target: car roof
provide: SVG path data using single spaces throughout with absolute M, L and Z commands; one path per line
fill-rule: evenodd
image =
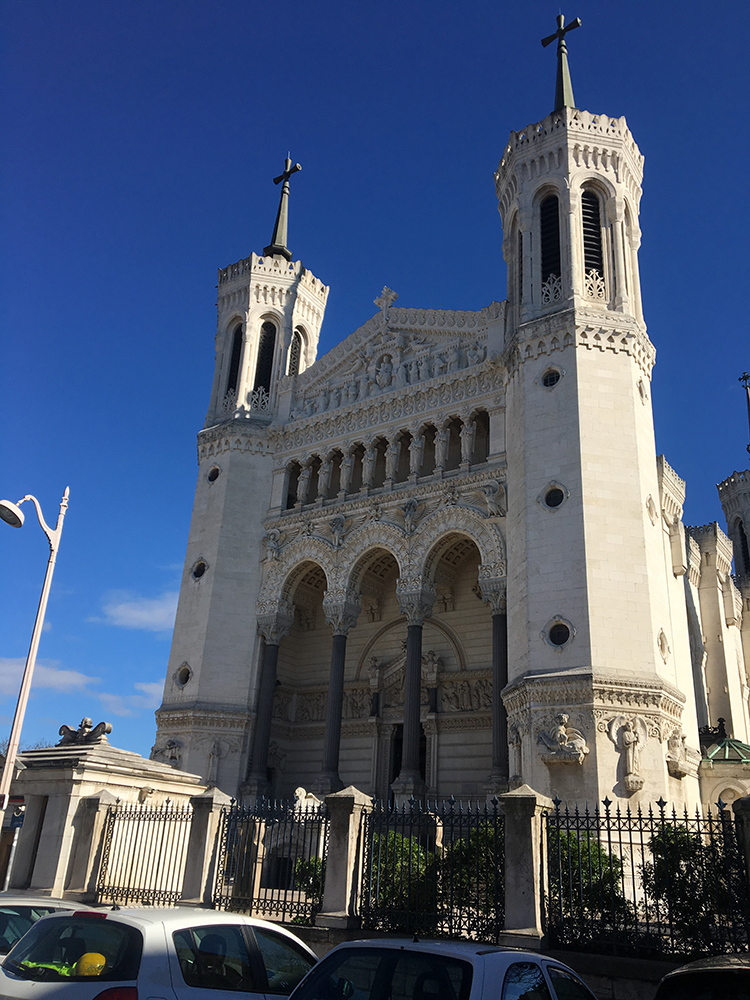
M 85 903 L 79 903 L 73 900 L 35 894 L 15 893 L 0 893 L 0 907 L 7 906 L 42 906 L 72 909 L 92 910 L 95 908 Z
M 540 953 L 534 953 L 509 947 L 495 946 L 486 943 L 465 941 L 452 941 L 441 939 L 390 938 L 365 939 L 341 943 L 329 953 L 352 948 L 399 949 L 443 954 L 458 958 L 470 959 L 472 955 L 492 959 L 493 956 L 512 955 L 520 960 L 529 959 L 536 961 L 541 957 Z
M 687 964 L 667 974 L 665 979 L 688 973 L 704 971 L 719 971 L 746 970 L 750 969 L 750 954 L 745 953 L 741 954 L 728 954 L 700 959 Z

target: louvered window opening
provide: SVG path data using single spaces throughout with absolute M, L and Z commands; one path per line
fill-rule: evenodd
M 270 390 L 276 333 L 276 329 L 273 323 L 267 321 L 262 324 L 258 352 L 254 390 L 263 387 L 268 393 Z
M 292 338 L 289 354 L 288 374 L 291 376 L 299 374 L 301 355 L 301 336 L 299 332 L 295 331 Z
M 541 250 L 542 282 L 561 276 L 560 231 L 558 200 L 557 196 L 550 196 L 543 201 L 540 208 Z
M 517 258 L 518 262 L 517 266 L 518 282 L 518 298 L 519 306 L 523 301 L 524 279 L 523 244 L 523 233 L 519 228 L 517 235 Z
M 738 532 L 740 543 L 740 549 L 744 566 L 744 571 L 743 575 L 750 575 L 750 549 L 748 545 L 748 539 L 742 521 L 738 521 Z
M 242 327 L 238 326 L 234 333 L 226 391 L 227 394 L 232 393 L 236 394 L 239 375 L 241 353 L 242 349 Z
M 602 239 L 600 213 L 600 205 L 598 197 L 592 191 L 583 191 L 582 196 L 582 214 L 584 257 L 584 263 L 586 274 L 593 270 L 597 271 L 600 276 L 604 277 Z

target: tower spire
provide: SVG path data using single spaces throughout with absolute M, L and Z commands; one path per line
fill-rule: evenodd
M 746 394 L 748 414 L 748 423 L 750 428 L 750 372 L 744 372 L 739 378 L 739 380 L 742 384 L 745 390 Z M 748 453 L 750 453 L 750 444 L 748 444 L 747 449 Z
M 302 169 L 299 163 L 293 165 L 289 154 L 285 162 L 285 168 L 282 174 L 272 179 L 276 185 L 283 182 L 281 192 L 280 201 L 275 223 L 271 244 L 264 249 L 264 256 L 282 256 L 288 261 L 292 261 L 292 254 L 287 245 L 288 210 L 289 188 L 289 179 L 292 174 Z
M 573 20 L 568 26 L 564 28 L 564 15 L 560 14 L 556 18 L 558 26 L 556 32 L 542 39 L 541 43 L 544 48 L 557 39 L 558 43 L 557 52 L 557 68 L 555 102 L 554 112 L 565 107 L 575 107 L 573 92 L 569 68 L 565 38 L 567 32 L 581 26 L 580 17 Z

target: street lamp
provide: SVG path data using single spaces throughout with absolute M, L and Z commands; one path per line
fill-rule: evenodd
M 50 553 L 17 703 L 3 770 L 0 779 L 0 811 L 4 811 L 7 806 L 24 717 L 35 665 L 37 652 L 45 615 L 51 582 L 57 556 L 65 513 L 68 505 L 69 488 L 66 488 L 60 506 L 57 523 L 54 530 L 49 527 L 44 520 L 39 502 L 34 496 L 26 495 L 16 504 L 0 499 L 0 519 L 13 527 L 19 528 L 23 525 L 25 517 L 19 506 L 27 501 L 31 501 L 35 508 L 39 522 L 49 542 Z

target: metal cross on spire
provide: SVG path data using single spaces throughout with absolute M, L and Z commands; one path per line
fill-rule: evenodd
M 282 256 L 288 261 L 292 261 L 292 254 L 287 245 L 288 210 L 289 188 L 289 179 L 292 174 L 302 169 L 299 163 L 292 165 L 292 160 L 288 154 L 285 163 L 285 168 L 282 174 L 273 179 L 275 185 L 282 183 L 281 195 L 271 244 L 264 249 L 264 256 Z
M 739 380 L 742 384 L 746 392 L 748 415 L 748 422 L 750 426 L 750 372 L 744 372 L 739 378 Z M 748 444 L 747 449 L 748 453 L 750 453 L 750 444 Z
M 581 26 L 581 18 L 576 18 L 565 28 L 564 23 L 564 17 L 561 13 L 557 18 L 557 28 L 556 32 L 542 39 L 541 43 L 544 48 L 558 39 L 557 56 L 557 68 L 555 102 L 554 111 L 567 107 L 575 107 L 572 86 L 569 69 L 565 36 L 567 32 Z

